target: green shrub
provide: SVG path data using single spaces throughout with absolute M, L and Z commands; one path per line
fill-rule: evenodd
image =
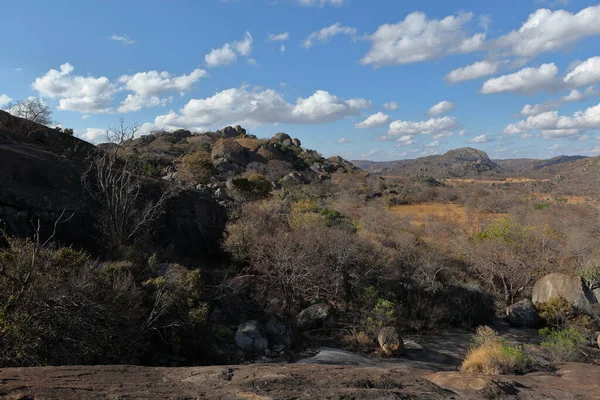
M 534 209 L 537 210 L 544 210 L 550 206 L 546 203 L 534 203 L 533 206 Z
M 549 326 L 559 329 L 563 329 L 567 324 L 570 319 L 575 317 L 581 313 L 578 310 L 564 298 L 558 297 L 546 302 L 537 304 L 536 307 L 539 317 Z
M 551 360 L 556 363 L 571 361 L 575 361 L 579 358 L 581 348 L 586 344 L 586 340 L 584 336 L 574 328 L 569 328 L 561 330 L 558 330 L 550 328 L 544 328 L 539 331 L 539 333 L 545 340 L 540 344 Z
M 272 189 L 272 185 L 262 174 L 253 174 L 247 178 L 243 177 L 235 178 L 231 181 L 234 191 L 234 196 L 244 201 L 253 201 L 267 198 L 270 194 Z
M 184 179 L 195 184 L 205 184 L 209 182 L 211 177 L 212 177 L 218 173 L 213 163 L 209 153 L 202 151 L 197 151 L 193 153 L 185 156 L 182 161 L 183 167 L 181 172 Z

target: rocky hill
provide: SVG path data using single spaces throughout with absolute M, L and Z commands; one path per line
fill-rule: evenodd
M 545 160 L 525 158 L 515 159 L 494 160 L 495 163 L 508 172 L 515 174 L 525 175 L 537 170 L 543 169 L 547 167 L 557 166 L 562 164 L 566 164 L 588 158 L 584 156 L 566 156 L 562 155 L 549 159 Z
M 497 164 L 489 158 L 485 152 L 472 148 L 462 148 L 449 151 L 442 155 L 430 156 L 409 160 L 383 162 L 361 161 L 353 161 L 354 164 L 368 172 L 377 174 L 390 175 L 423 175 L 432 176 L 436 178 L 447 178 L 474 177 L 482 175 L 493 175 L 502 173 L 503 169 Z
M 124 146 L 137 154 L 144 164 L 146 172 L 150 175 L 180 185 L 195 188 L 212 196 L 223 204 L 236 198 L 236 182 L 251 177 L 263 179 L 276 189 L 285 184 L 305 184 L 329 179 L 331 174 L 336 172 L 347 173 L 360 171 L 353 164 L 340 157 L 323 158 L 317 151 L 303 148 L 299 139 L 290 137 L 287 133 L 278 133 L 269 139 L 259 139 L 239 126 L 229 127 L 217 131 L 197 134 L 184 130 L 169 132 L 157 132 L 126 142 Z M 100 144 L 99 148 L 105 148 L 111 144 Z
M 85 249 L 92 254 L 97 254 L 100 248 L 98 228 L 99 205 L 84 189 L 81 178 L 88 165 L 86 159 L 97 151 L 96 147 L 67 133 L 29 122 L 0 110 L 0 220 L 8 235 L 32 237 L 39 220 L 42 237 L 50 237 L 55 222 L 61 214 L 72 215 L 69 221 L 61 225 L 55 238 L 59 243 Z M 176 258 L 189 257 L 201 259 L 215 252 L 225 223 L 225 210 L 212 198 L 197 190 L 192 190 L 175 185 L 176 190 L 165 206 L 165 211 L 148 230 L 152 233 L 148 239 L 150 246 Z M 151 177 L 144 177 L 142 181 L 142 195 L 138 201 L 145 202 L 174 185 Z M 210 222 L 210 235 L 206 234 L 207 230 L 199 228 L 194 221 L 197 217 Z

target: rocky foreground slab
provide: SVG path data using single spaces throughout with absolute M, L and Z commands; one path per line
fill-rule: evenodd
M 434 372 L 383 361 L 369 366 L 306 364 L 269 364 L 176 368 L 159 368 L 135 366 L 85 366 L 10 368 L 0 370 L 0 397 L 10 399 L 239 399 L 481 399 L 600 399 L 600 366 L 575 363 L 567 363 L 554 373 L 536 373 L 528 375 L 495 377 L 465 374 L 454 371 Z

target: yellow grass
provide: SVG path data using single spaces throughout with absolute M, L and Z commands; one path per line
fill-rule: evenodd
M 507 178 L 500 180 L 495 180 L 473 179 L 461 179 L 455 178 L 457 179 L 446 179 L 445 182 L 450 184 L 467 183 L 491 184 L 514 183 L 542 182 L 550 181 L 548 179 L 544 179 L 522 178 Z
M 479 327 L 475 336 L 476 346 L 469 351 L 461 367 L 462 371 L 473 373 L 480 373 L 488 375 L 493 375 L 508 374 L 522 372 L 527 368 L 528 360 L 524 352 L 519 348 L 500 338 L 495 331 L 488 327 Z

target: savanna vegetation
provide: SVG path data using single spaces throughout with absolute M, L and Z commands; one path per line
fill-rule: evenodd
M 240 361 L 243 356 L 236 345 L 236 327 L 247 320 L 276 321 L 295 338 L 284 350 L 290 353 L 323 342 L 356 351 L 372 351 L 378 330 L 389 325 L 401 332 L 434 332 L 452 328 L 473 330 L 479 326 L 493 324 L 506 308 L 530 296 L 535 281 L 551 271 L 582 275 L 591 286 L 600 278 L 600 206 L 589 193 L 563 180 L 484 181 L 436 179 L 432 177 L 399 177 L 371 176 L 359 171 L 330 168 L 316 152 L 307 152 L 285 140 L 282 146 L 245 135 L 218 141 L 192 136 L 182 144 L 158 135 L 164 148 L 130 148 L 134 132 L 122 124 L 111 132 L 119 137 L 114 144 L 88 156 L 81 186 L 101 209 L 95 222 L 104 248 L 95 254 L 59 241 L 37 229 L 32 237 L 4 235 L 0 258 L 0 366 L 19 365 L 118 363 L 191 364 Z M 170 198 L 186 188 L 202 191 L 216 183 L 224 183 L 216 190 L 228 193 L 219 199 L 227 214 L 227 224 L 213 258 L 168 257 L 147 242 L 154 221 L 164 217 Z M 542 346 L 553 363 L 578 358 L 580 349 L 599 329 L 597 313 L 573 309 L 571 304 L 553 303 L 540 306 Z M 479 328 L 463 370 L 487 373 L 525 372 L 533 364 L 525 351 L 499 338 L 491 328 Z M 328 323 L 305 329 L 295 329 L 298 314 L 313 304 L 327 304 L 334 310 Z M 262 152 L 261 162 L 246 160 L 243 170 L 224 162 L 223 157 L 245 151 Z M 147 196 L 145 181 L 158 181 L 161 193 Z M 68 224 L 71 215 L 65 211 L 54 225 L 55 233 Z M 179 179 L 175 182 L 159 182 L 165 172 Z M 320 163 L 318 175 L 309 175 L 310 166 Z

